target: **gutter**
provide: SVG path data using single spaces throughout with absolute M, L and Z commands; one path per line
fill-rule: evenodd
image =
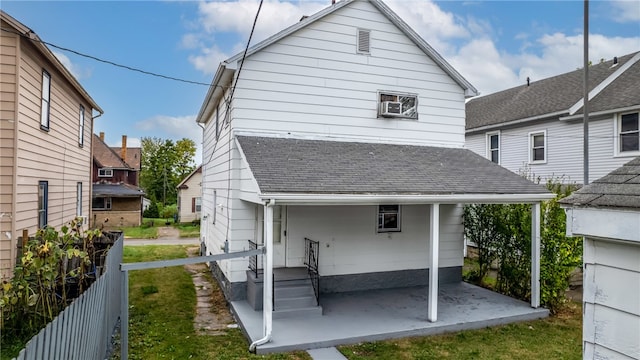
M 503 122 L 496 124 L 488 125 L 470 129 L 466 129 L 465 132 L 466 135 L 487 130 L 491 130 L 519 124 L 524 123 L 531 121 L 547 119 L 549 120 L 553 120 L 553 117 L 558 116 L 569 113 L 568 110 L 562 110 L 560 111 L 554 112 L 540 115 L 511 121 Z
M 405 204 L 420 204 L 437 203 L 441 204 L 478 203 L 534 203 L 554 198 L 555 194 L 549 193 L 525 194 L 459 194 L 437 195 L 378 195 L 370 194 L 366 195 L 346 194 L 302 194 L 279 193 L 275 194 L 259 194 L 259 197 L 264 200 L 269 199 L 273 202 L 275 198 L 280 203 L 291 205 L 300 204 L 331 205 L 367 205 L 384 203 Z
M 271 341 L 272 333 L 272 314 L 273 308 L 272 297 L 274 284 L 273 283 L 273 207 L 275 204 L 275 199 L 272 198 L 266 201 L 265 206 L 264 230 L 265 232 L 265 259 L 263 287 L 263 315 L 264 337 L 253 342 L 249 347 L 249 352 L 254 352 L 257 346 L 262 345 Z

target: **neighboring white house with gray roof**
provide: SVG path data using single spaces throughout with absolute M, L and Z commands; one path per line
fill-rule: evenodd
M 560 202 L 567 208 L 567 233 L 571 236 L 584 236 L 583 346 L 583 359 L 640 359 L 640 156 L 607 175 L 574 193 Z
M 212 264 L 212 269 L 236 312 L 247 302 L 264 316 L 264 327 L 257 325 L 258 338 L 270 339 L 277 317 L 301 317 L 322 314 L 322 294 L 429 284 L 429 303 L 424 305 L 425 322 L 438 320 L 438 278 L 441 283 L 460 283 L 463 261 L 462 203 L 488 202 L 533 203 L 534 219 L 539 219 L 539 201 L 553 197 L 547 190 L 494 164 L 464 148 L 465 98 L 476 95 L 476 89 L 380 0 L 342 0 L 250 48 L 244 61 L 241 53 L 221 63 L 196 120 L 204 126 L 202 178 L 203 191 L 201 233 L 203 251 L 207 254 L 238 251 L 258 245 L 267 249 L 264 258 L 226 260 Z M 313 287 L 307 294 L 301 289 L 291 298 L 287 280 L 296 279 L 298 268 Z M 533 263 L 531 306 L 539 307 L 538 262 Z M 534 260 L 538 251 L 539 227 L 533 225 Z M 255 331 L 238 317 L 252 340 L 256 342 Z M 545 315 L 537 310 L 520 318 Z
M 529 172 L 535 177 L 546 178 L 564 176 L 565 182 L 583 183 L 583 70 L 578 70 L 545 79 L 533 79 L 530 83 L 470 100 L 466 105 L 466 147 L 471 150 L 515 172 Z M 595 179 L 601 177 L 640 154 L 640 51 L 590 66 L 589 71 L 589 179 Z

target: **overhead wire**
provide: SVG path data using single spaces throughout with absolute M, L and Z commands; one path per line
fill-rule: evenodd
M 167 75 L 161 74 L 122 64 L 109 60 L 107 60 L 75 50 L 61 46 L 39 39 L 32 38 L 26 34 L 6 28 L 0 28 L 3 31 L 19 35 L 34 42 L 38 42 L 56 49 L 74 54 L 79 56 L 127 70 L 140 73 L 151 76 L 173 81 L 210 87 L 219 87 L 224 89 L 225 87 L 218 85 L 185 79 Z

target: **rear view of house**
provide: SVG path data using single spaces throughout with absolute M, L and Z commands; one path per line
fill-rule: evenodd
M 466 105 L 466 147 L 473 151 L 514 172 L 525 172 L 542 180 L 553 177 L 562 177 L 565 182 L 583 183 L 583 69 L 578 70 L 545 79 L 531 79 L 520 86 L 470 100 Z M 589 71 L 589 179 L 595 179 L 601 177 L 640 154 L 640 51 L 622 56 L 590 66 Z
M 430 286 L 419 298 L 428 298 L 428 302 L 419 302 L 416 329 L 441 320 L 446 324 L 459 322 L 451 316 L 456 310 L 438 310 L 438 284 L 462 285 L 463 245 L 462 204 L 472 202 L 537 202 L 550 196 L 546 190 L 464 148 L 465 98 L 477 95 L 476 89 L 380 0 L 342 0 L 251 47 L 244 58 L 243 52 L 221 63 L 196 120 L 204 125 L 201 228 L 202 248 L 207 255 L 263 247 L 266 256 L 213 262 L 212 269 L 257 352 L 279 351 L 363 339 L 375 328 L 353 321 L 336 326 L 330 312 L 325 314 L 323 298 L 354 291 L 364 292 L 421 286 Z M 518 302 L 520 319 L 545 316 L 547 311 Z M 539 307 L 539 284 L 533 270 L 531 306 Z M 348 329 L 351 335 L 320 331 L 323 327 Z M 455 291 L 451 298 L 473 296 Z M 397 336 L 407 329 L 390 331 L 388 336 Z M 350 320 L 358 318 L 354 311 L 348 311 Z
M 86 218 L 90 213 L 91 185 L 91 154 L 94 111 L 102 113 L 101 109 L 72 75 L 30 29 L 4 12 L 0 10 L 2 30 L 0 34 L 0 70 L 1 74 L 0 105 L 0 271 L 3 276 L 9 276 L 15 263 L 17 239 L 25 230 L 31 237 L 38 229 L 47 226 L 59 227 L 78 216 Z

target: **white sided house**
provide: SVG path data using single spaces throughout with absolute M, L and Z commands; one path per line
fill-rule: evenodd
M 567 232 L 569 236 L 584 236 L 583 268 L 584 272 L 583 315 L 583 359 L 640 359 L 640 156 L 560 201 L 567 209 Z
M 584 172 L 583 167 L 583 69 L 577 70 L 545 79 L 528 81 L 520 86 L 470 100 L 466 105 L 466 147 L 471 150 L 516 173 L 524 173 L 539 179 L 558 178 L 567 183 L 583 183 Z M 640 51 L 606 61 L 589 67 L 589 179 L 600 178 L 640 154 Z
M 258 44 L 220 64 L 196 121 L 205 126 L 202 174 L 202 247 L 206 255 L 264 247 L 265 256 L 212 262 L 212 269 L 257 351 L 270 351 L 297 336 L 277 338 L 284 319 L 316 315 L 323 320 L 323 295 L 429 285 L 428 300 L 421 309 L 425 324 L 438 321 L 438 284 L 461 283 L 463 259 L 462 204 L 480 202 L 533 203 L 534 219 L 539 219 L 539 201 L 552 197 L 546 190 L 464 148 L 465 98 L 476 95 L 477 90 L 380 0 L 343 0 L 307 18 Z M 539 307 L 539 271 L 533 264 L 531 306 Z M 262 326 L 251 326 L 246 322 L 255 314 L 262 314 Z M 533 224 L 533 244 L 539 244 L 539 227 Z M 324 339 L 313 344 L 326 346 L 340 341 Z
M 178 193 L 178 221 L 181 223 L 185 223 L 200 220 L 201 216 L 202 197 L 202 189 L 201 185 L 202 179 L 202 166 L 198 166 L 195 170 L 184 179 L 181 182 L 177 187 Z

